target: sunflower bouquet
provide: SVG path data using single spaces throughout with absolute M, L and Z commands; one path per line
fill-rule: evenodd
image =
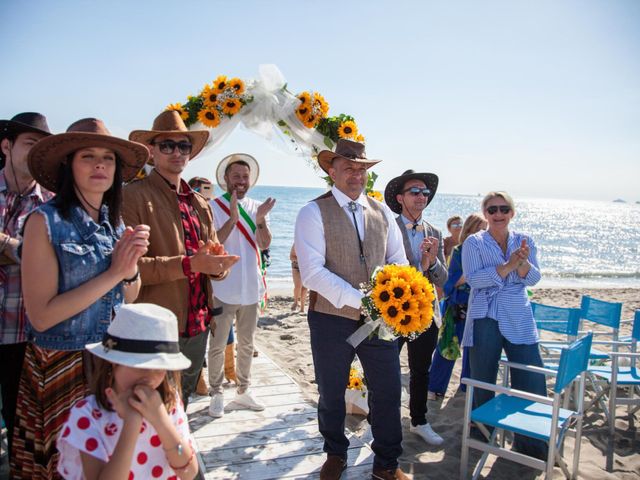
M 365 294 L 362 300 L 363 308 L 369 319 L 347 340 L 354 346 L 358 344 L 368 336 L 376 332 L 381 339 L 392 340 L 400 336 L 413 340 L 428 328 L 433 320 L 435 294 L 433 285 L 428 281 L 424 275 L 412 266 L 391 264 L 380 267 L 375 270 L 369 282 L 362 287 Z
M 366 389 L 366 384 L 363 376 L 361 372 L 356 368 L 352 367 L 349 374 L 349 382 L 346 389 L 362 391 Z
M 244 106 L 252 101 L 253 97 L 247 93 L 245 83 L 239 78 L 228 79 L 225 75 L 220 75 L 210 84 L 206 84 L 198 96 L 189 96 L 185 104 L 178 103 L 170 104 L 165 110 L 177 110 L 188 127 L 199 121 L 208 128 L 217 128 L 223 119 L 234 117 Z
M 368 411 L 368 403 L 367 399 L 368 393 L 362 372 L 359 369 L 352 366 L 350 370 L 349 379 L 345 393 L 345 405 L 347 414 L 367 415 Z

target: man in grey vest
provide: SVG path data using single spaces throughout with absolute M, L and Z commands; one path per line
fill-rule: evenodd
M 351 364 L 356 353 L 363 366 L 370 397 L 374 460 L 372 479 L 408 479 L 398 467 L 398 458 L 402 452 L 402 434 L 400 414 L 401 383 L 397 341 L 384 341 L 373 335 L 354 348 L 345 340 L 360 327 L 362 321 L 360 284 L 367 281 L 376 267 L 391 263 L 407 264 L 401 233 L 391 211 L 387 207 L 364 194 L 368 169 L 380 161 L 367 159 L 363 144 L 339 139 L 335 152 L 324 150 L 318 156 L 319 165 L 335 183 L 330 191 L 305 205 L 298 214 L 295 229 L 295 246 L 303 284 L 310 289 L 308 320 L 315 374 L 319 392 L 318 421 L 327 457 L 319 475 L 322 480 L 339 479 L 346 467 L 349 442 L 345 434 L 345 394 Z
M 431 173 L 417 173 L 412 170 L 407 170 L 401 175 L 391 180 L 385 189 L 385 201 L 391 210 L 399 215 L 396 221 L 402 233 L 404 246 L 409 263 L 421 271 L 434 286 L 442 289 L 448 277 L 448 273 L 444 256 L 444 245 L 441 232 L 426 221 L 422 213 L 434 197 L 438 184 L 438 177 Z M 410 374 L 410 410 L 411 422 L 410 431 L 416 434 L 430 445 L 442 445 L 443 440 L 431 427 L 427 421 L 427 395 L 429 383 L 429 371 L 438 336 L 438 326 L 434 320 L 428 329 L 415 339 L 407 343 Z M 400 349 L 404 342 L 401 338 Z

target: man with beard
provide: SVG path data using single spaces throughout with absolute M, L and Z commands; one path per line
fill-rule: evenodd
M 216 317 L 208 354 L 209 381 L 211 392 L 209 415 L 218 418 L 224 416 L 224 398 L 222 386 L 224 378 L 224 354 L 230 329 L 235 319 L 237 343 L 236 373 L 237 381 L 236 395 L 232 403 L 233 408 L 260 411 L 265 408 L 249 391 L 251 366 L 254 350 L 254 336 L 258 318 L 259 304 L 264 298 L 266 285 L 264 278 L 261 251 L 269 247 L 272 237 L 269 229 L 268 214 L 275 204 L 275 199 L 268 198 L 262 203 L 248 197 L 247 193 L 257 182 L 259 167 L 255 158 L 247 154 L 237 153 L 225 157 L 217 167 L 216 176 L 218 184 L 225 193 L 211 202 L 218 239 L 229 253 L 240 257 L 240 261 L 225 279 L 217 284 L 214 301 L 216 308 L 222 308 L 222 313 Z
M 0 141 L 1 153 L 0 158 L 3 168 L 0 172 L 0 294 L 3 300 L 0 315 L 0 386 L 2 393 L 2 416 L 7 427 L 8 445 L 11 453 L 12 438 L 18 387 L 27 340 L 25 329 L 27 320 L 24 308 L 21 284 L 21 268 L 17 250 L 22 238 L 20 232 L 26 216 L 34 209 L 51 198 L 53 194 L 37 184 L 28 168 L 27 159 L 29 151 L 41 139 L 51 134 L 45 117 L 38 113 L 27 112 L 16 115 L 10 120 L 0 120 Z

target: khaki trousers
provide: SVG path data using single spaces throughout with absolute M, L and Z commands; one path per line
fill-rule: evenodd
M 231 326 L 235 319 L 235 332 L 237 347 L 236 365 L 237 389 L 239 393 L 244 393 L 250 386 L 250 373 L 254 347 L 254 336 L 258 319 L 258 303 L 250 305 L 237 305 L 225 303 L 214 297 L 214 306 L 223 308 L 222 314 L 215 316 L 215 334 L 211 334 L 208 355 L 208 365 L 210 393 L 215 394 L 222 393 L 222 386 L 224 379 L 224 354 Z

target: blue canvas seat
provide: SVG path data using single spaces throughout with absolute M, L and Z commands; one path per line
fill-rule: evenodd
M 473 448 L 484 452 L 475 470 L 473 478 L 478 478 L 489 455 L 495 455 L 546 472 L 546 478 L 552 478 L 554 466 L 556 462 L 568 478 L 576 478 L 578 473 L 583 413 L 583 397 L 586 372 L 592 340 L 590 333 L 561 350 L 559 365 L 557 370 L 504 362 L 506 382 L 509 369 L 516 368 L 542 374 L 556 378 L 552 398 L 509 388 L 505 385 L 495 385 L 467 378 L 460 380 L 467 385 L 460 471 L 460 478 L 465 480 L 468 476 L 469 449 Z M 505 431 L 511 432 L 548 442 L 548 455 L 546 460 L 531 457 L 505 448 Z M 571 473 L 561 455 L 565 439 L 571 431 L 575 439 L 574 453 Z M 475 389 L 494 390 L 498 395 L 478 408 L 472 410 L 472 402 Z M 561 408 L 562 397 L 571 387 L 578 379 L 578 393 L 576 410 Z M 476 425 L 487 437 L 488 441 L 484 442 L 470 437 L 471 423 Z M 487 427 L 493 427 L 493 433 L 489 434 Z

